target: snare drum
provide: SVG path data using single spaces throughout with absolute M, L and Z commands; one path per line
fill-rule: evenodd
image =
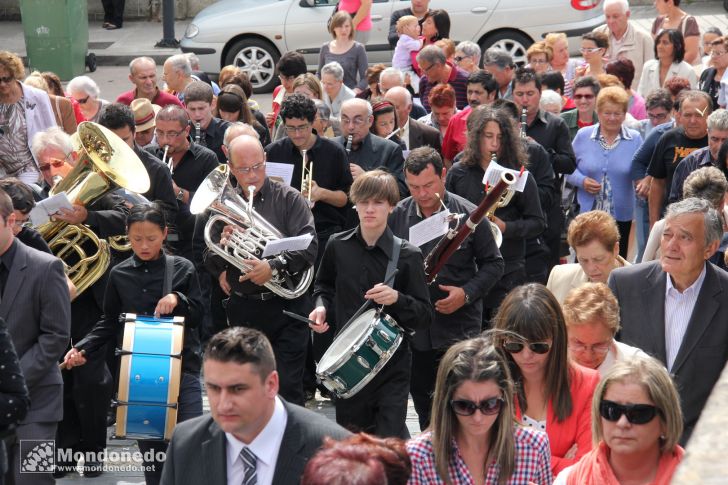
M 181 357 L 184 333 L 184 317 L 157 318 L 127 313 L 121 317 L 125 320 L 125 326 L 119 371 L 119 385 L 117 397 L 117 416 L 115 437 L 119 438 L 169 440 L 177 420 L 177 408 L 181 375 Z
M 403 336 L 403 331 L 393 318 L 375 309 L 371 309 L 363 313 L 348 325 L 343 330 L 335 339 L 318 364 L 316 370 L 316 374 L 324 385 L 339 398 L 350 398 L 362 389 L 383 367 L 394 354 L 401 343 Z

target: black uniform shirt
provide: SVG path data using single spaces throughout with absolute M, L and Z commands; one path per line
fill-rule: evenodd
M 86 337 L 73 346 L 91 353 L 116 337 L 116 345 L 120 348 L 125 324 L 118 322 L 121 313 L 132 313 L 151 316 L 163 294 L 165 267 L 165 260 L 164 256 L 152 261 L 143 261 L 133 255 L 113 268 L 110 273 L 103 304 L 103 317 Z M 185 317 L 185 332 L 182 356 L 182 367 L 184 373 L 198 374 L 200 369 L 199 346 L 197 327 L 202 317 L 204 305 L 196 270 L 191 262 L 179 256 L 173 256 L 174 262 L 172 289 L 179 301 L 172 315 Z
M 572 146 L 568 128 L 564 120 L 560 117 L 544 111 L 540 109 L 538 114 L 535 118 L 531 125 L 527 127 L 527 135 L 534 139 L 538 143 L 549 153 L 554 172 L 558 174 L 571 174 L 576 168 L 576 159 Z

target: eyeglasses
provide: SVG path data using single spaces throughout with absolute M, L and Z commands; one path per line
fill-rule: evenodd
M 21 220 L 17 220 L 14 222 L 14 226 L 20 229 L 31 228 L 33 227 L 33 223 L 29 220 L 19 221 Z
M 568 344 L 569 349 L 575 353 L 583 353 L 587 351 L 590 351 L 596 354 L 604 355 L 604 354 L 608 353 L 611 346 L 611 342 L 606 343 L 602 343 L 591 345 L 587 345 L 580 342 L 574 342 L 570 341 Z
M 666 112 L 662 113 L 649 113 L 648 111 L 648 118 L 651 120 L 661 120 L 666 119 L 669 115 L 670 114 Z
M 476 403 L 469 400 L 451 400 L 450 403 L 451 409 L 457 414 L 463 416 L 472 416 L 478 409 L 484 415 L 496 415 L 500 410 L 503 403 L 503 398 L 499 397 L 494 397 Z
M 14 81 L 14 76 L 10 75 L 12 76 L 0 77 L 0 84 L 4 84 L 2 83 L 8 84 Z
M 531 64 L 547 64 L 548 62 L 547 60 L 541 59 L 535 59 L 528 62 Z
M 265 162 L 261 162 L 249 167 L 235 168 L 231 166 L 230 165 L 230 170 L 235 173 L 246 174 L 248 174 L 252 172 L 261 170 L 265 165 Z
M 595 95 L 591 94 L 576 94 L 572 96 L 574 100 L 579 100 L 583 99 L 586 100 L 590 100 L 595 98 Z
M 176 138 L 180 136 L 184 131 L 170 131 L 166 132 L 158 130 L 155 129 L 155 134 L 157 138 Z
M 80 104 L 86 104 L 89 100 L 90 99 L 90 95 L 89 94 L 86 98 L 81 99 L 77 99 L 73 98 Z
M 306 123 L 306 124 L 298 126 L 291 126 L 285 125 L 285 129 L 287 133 L 295 133 L 297 132 L 302 133 L 309 129 L 312 126 L 308 123 Z
M 62 167 L 66 162 L 66 161 L 62 159 L 52 158 L 50 160 L 49 158 L 49 163 L 41 164 L 38 167 L 41 172 L 45 172 L 49 171 L 52 167 L 57 169 Z
M 347 125 L 352 124 L 355 126 L 361 126 L 365 123 L 367 119 L 363 117 L 356 117 L 352 119 L 347 118 L 349 117 L 342 116 L 340 119 L 340 123 L 343 125 Z
M 622 415 L 625 415 L 630 423 L 639 425 L 648 423 L 658 414 L 658 409 L 652 405 L 642 404 L 622 405 L 612 401 L 606 400 L 601 400 L 599 407 L 600 416 L 605 419 L 612 422 L 616 422 L 620 419 Z
M 462 62 L 465 58 L 466 60 L 466 56 L 457 56 L 453 57 L 453 60 L 458 63 Z
M 718 57 L 723 55 L 726 54 L 726 51 L 721 52 L 715 51 L 717 50 L 712 50 L 710 54 L 711 57 Z
M 503 347 L 507 352 L 515 354 L 516 353 L 520 353 L 524 348 L 527 344 L 530 350 L 534 353 L 539 354 L 546 354 L 550 350 L 551 344 L 547 342 L 531 342 L 507 341 L 509 342 L 504 342 Z
M 598 47 L 594 47 L 592 48 L 580 48 L 580 52 L 583 54 L 586 53 L 593 53 L 598 51 L 603 48 Z
M 425 67 L 420 64 L 420 68 L 421 68 L 423 72 L 427 73 L 428 72 L 434 67 L 436 66 L 436 64 L 432 64 L 427 67 Z
M 291 81 L 295 80 L 296 76 L 294 75 L 289 76 L 281 74 L 278 75 L 278 76 L 281 81 Z

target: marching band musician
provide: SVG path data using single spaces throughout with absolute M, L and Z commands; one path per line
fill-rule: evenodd
M 462 159 L 453 166 L 446 177 L 446 189 L 476 204 L 480 202 L 485 195 L 483 177 L 494 155 L 499 165 L 508 169 L 519 170 L 527 165 L 526 151 L 508 114 L 500 110 L 495 110 L 487 106 L 481 106 L 472 111 L 468 119 L 468 140 Z M 503 277 L 495 284 L 484 301 L 484 322 L 487 322 L 510 290 L 526 282 L 525 261 L 525 240 L 541 233 L 545 226 L 545 220 L 541 210 L 537 186 L 533 176 L 529 173 L 523 172 L 527 179 L 523 192 L 515 192 L 508 206 L 496 208 L 491 220 L 499 227 L 504 238 L 500 250 L 505 264 Z
M 419 419 L 420 429 L 424 430 L 429 426 L 432 398 L 438 365 L 440 360 L 450 345 L 475 336 L 481 332 L 483 298 L 502 276 L 504 264 L 487 221 L 482 221 L 447 262 L 435 280 L 429 287 L 430 299 L 435 309 L 435 318 L 431 327 L 417 332 L 411 340 L 412 350 L 412 379 L 410 389 Z M 446 169 L 438 152 L 432 147 L 421 147 L 411 151 L 405 161 L 404 173 L 411 196 L 399 202 L 389 218 L 389 226 L 396 236 L 409 240 L 409 228 L 444 210 L 449 211 L 451 215 L 460 214 L 466 216 L 475 209 L 474 205 L 462 197 L 445 190 Z M 439 242 L 439 237 L 420 245 L 423 254 L 429 254 Z
M 217 156 L 219 163 L 226 163 L 226 157 L 221 148 L 223 144 L 223 140 L 225 129 L 229 126 L 229 122 L 213 116 L 212 110 L 214 97 L 212 87 L 207 83 L 200 81 L 193 81 L 184 90 L 186 109 L 192 123 L 191 132 L 191 136 L 195 142 L 213 151 Z
M 387 219 L 399 200 L 399 192 L 395 177 L 381 170 L 373 170 L 356 177 L 349 194 L 359 216 L 359 224 L 356 228 L 332 236 L 327 244 L 316 278 L 315 289 L 316 307 L 308 317 L 317 324 L 309 326 L 316 332 L 323 333 L 335 324 L 340 331 L 356 312 L 359 306 L 368 301 L 383 307 L 384 312 L 396 320 L 401 327 L 409 331 L 420 331 L 429 327 L 433 319 L 433 312 L 425 280 L 423 259 L 420 250 L 408 242 L 395 237 L 387 225 Z M 336 419 L 339 424 L 383 437 L 391 436 L 407 438 L 409 434 L 405 424 L 411 369 L 411 356 L 408 343 L 403 342 L 388 362 L 374 378 L 350 399 L 336 398 Z M 327 317 L 335 307 L 336 322 L 327 321 Z M 385 280 L 394 275 L 393 284 Z M 394 265 L 398 270 L 386 271 Z
M 168 105 L 157 113 L 155 130 L 157 145 L 147 149 L 169 167 L 172 174 L 173 188 L 178 204 L 178 211 L 175 223 L 178 232 L 177 237 L 167 239 L 176 253 L 190 260 L 198 266 L 201 262 L 201 256 L 197 256 L 192 249 L 192 242 L 194 234 L 195 217 L 190 214 L 189 205 L 197 189 L 208 174 L 218 166 L 218 158 L 211 150 L 193 142 L 190 138 L 189 116 L 183 108 L 173 105 Z
M 370 133 L 370 129 L 374 121 L 372 105 L 367 101 L 362 99 L 355 98 L 343 101 L 340 116 L 340 126 L 342 135 L 333 139 L 346 148 L 351 173 L 354 180 L 364 172 L 375 169 L 384 169 L 396 177 L 401 198 L 408 195 L 402 169 L 404 159 L 402 149 L 398 144 Z
M 102 349 L 109 343 L 122 347 L 124 325 L 119 318 L 122 313 L 156 316 L 183 316 L 185 329 L 182 356 L 182 372 L 178 404 L 177 423 L 202 415 L 202 394 L 199 378 L 200 371 L 199 342 L 197 335 L 197 328 L 202 317 L 204 305 L 196 270 L 191 261 L 179 256 L 168 256 L 162 248 L 168 231 L 164 213 L 157 203 L 135 205 L 128 216 L 127 231 L 133 254 L 110 271 L 103 303 L 103 316 L 83 339 L 75 342 L 64 358 L 64 365 L 76 371 L 90 366 L 96 354 L 103 353 Z M 161 477 L 163 461 L 145 462 L 144 474 L 147 485 L 157 485 Z M 158 452 L 167 451 L 164 441 L 138 440 L 141 454 L 157 456 Z M 165 273 L 168 263 L 172 266 L 170 292 L 165 294 Z
M 107 413 L 113 391 L 113 377 L 106 363 L 106 353 L 102 351 L 89 357 L 90 365 L 80 369 L 62 372 L 64 383 L 63 420 L 59 423 L 56 441 L 57 446 L 79 452 L 101 452 L 106 446 Z M 63 209 L 53 219 L 73 225 L 85 224 L 101 239 L 124 234 L 126 218 L 129 211 L 123 198 L 113 193 L 107 193 L 87 207 L 75 203 L 72 210 Z M 71 137 L 57 127 L 37 134 L 33 139 L 32 148 L 49 191 L 54 184 L 54 176 L 66 176 L 80 156 L 73 148 Z M 86 290 L 75 298 L 71 304 L 71 342 L 77 342 L 86 336 L 102 315 L 104 292 L 109 268 L 103 276 Z M 84 464 L 84 476 L 98 476 L 101 472 L 101 464 L 89 461 Z M 110 268 L 117 262 L 119 255 L 112 250 Z M 59 477 L 66 473 L 59 470 L 53 475 Z
M 304 324 L 294 321 L 282 313 L 284 309 L 294 311 L 309 304 L 305 296 L 290 300 L 283 299 L 263 285 L 280 272 L 293 274 L 305 271 L 314 263 L 318 246 L 312 212 L 300 192 L 289 186 L 270 179 L 266 174 L 266 158 L 264 150 L 258 139 L 248 135 L 241 135 L 234 138 L 228 147 L 230 172 L 237 185 L 236 189 L 246 202 L 251 203 L 249 188 L 253 188 L 252 206 L 260 216 L 280 231 L 285 238 L 310 234 L 314 237 L 307 249 L 298 251 L 285 251 L 269 259 L 243 260 L 253 269 L 243 275 L 236 265 L 229 264 L 222 258 L 210 251 L 206 254 L 206 264 L 210 273 L 217 278 L 224 293 L 229 296 L 226 307 L 229 324 L 249 327 L 262 331 L 270 341 L 274 350 L 280 378 L 280 393 L 288 402 L 304 405 L 302 378 L 309 332 Z

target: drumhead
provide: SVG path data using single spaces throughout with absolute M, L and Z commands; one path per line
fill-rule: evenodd
M 369 325 L 373 320 L 376 313 L 376 309 L 370 309 L 362 314 L 341 332 L 337 335 L 332 343 L 319 362 L 317 367 L 317 371 L 327 370 L 336 365 L 342 357 L 348 353 L 352 352 L 360 345 L 360 341 L 368 334 Z

